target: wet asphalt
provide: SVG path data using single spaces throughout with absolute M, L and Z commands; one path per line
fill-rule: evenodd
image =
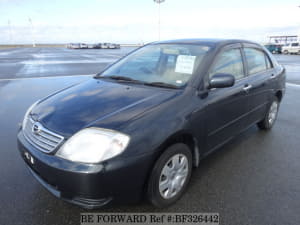
M 220 149 L 202 161 L 199 168 L 193 171 L 191 182 L 185 195 L 174 205 L 165 209 L 156 209 L 146 202 L 142 202 L 136 205 L 125 205 L 111 206 L 91 211 L 95 212 L 219 212 L 222 224 L 231 225 L 300 225 L 300 116 L 300 56 L 294 55 L 275 55 L 278 60 L 287 68 L 287 89 L 281 105 L 279 114 L 276 124 L 270 132 L 260 131 L 254 126 Z M 124 48 L 120 50 L 72 50 L 60 48 L 22 48 L 16 49 L 0 50 L 0 201 L 0 224 L 6 225 L 15 224 L 29 225 L 54 224 L 79 224 L 79 213 L 88 211 L 55 198 L 49 193 L 32 177 L 18 153 L 16 142 L 16 135 L 19 125 L 26 110 L 34 101 L 62 88 L 89 79 L 91 75 L 103 70 L 107 64 L 116 60 L 121 56 L 132 50 L 132 48 Z

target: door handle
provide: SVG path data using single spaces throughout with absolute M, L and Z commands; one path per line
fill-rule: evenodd
M 271 74 L 270 79 L 274 79 L 275 78 L 275 74 Z
M 247 92 L 252 88 L 252 85 L 246 84 L 243 88 L 244 91 Z

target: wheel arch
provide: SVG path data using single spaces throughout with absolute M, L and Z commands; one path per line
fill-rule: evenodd
M 283 95 L 283 94 L 281 90 L 279 90 L 275 92 L 275 96 L 277 97 L 279 102 L 281 102 Z
M 200 153 L 197 140 L 196 139 L 190 132 L 184 131 L 179 131 L 168 137 L 159 147 L 160 155 L 170 146 L 177 143 L 182 143 L 187 145 L 191 151 L 192 152 L 192 156 L 193 162 L 192 162 L 194 167 L 198 167 L 199 165 L 200 157 Z

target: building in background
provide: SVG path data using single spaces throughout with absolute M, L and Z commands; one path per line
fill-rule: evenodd
M 269 36 L 269 43 L 286 44 L 288 44 L 294 42 L 298 42 L 300 41 L 299 36 L 295 35 L 284 35 L 280 36 Z

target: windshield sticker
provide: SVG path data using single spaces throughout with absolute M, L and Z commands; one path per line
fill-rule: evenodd
M 176 65 L 175 72 L 180 73 L 191 74 L 193 73 L 194 65 L 195 60 L 196 56 L 184 55 L 178 55 Z

